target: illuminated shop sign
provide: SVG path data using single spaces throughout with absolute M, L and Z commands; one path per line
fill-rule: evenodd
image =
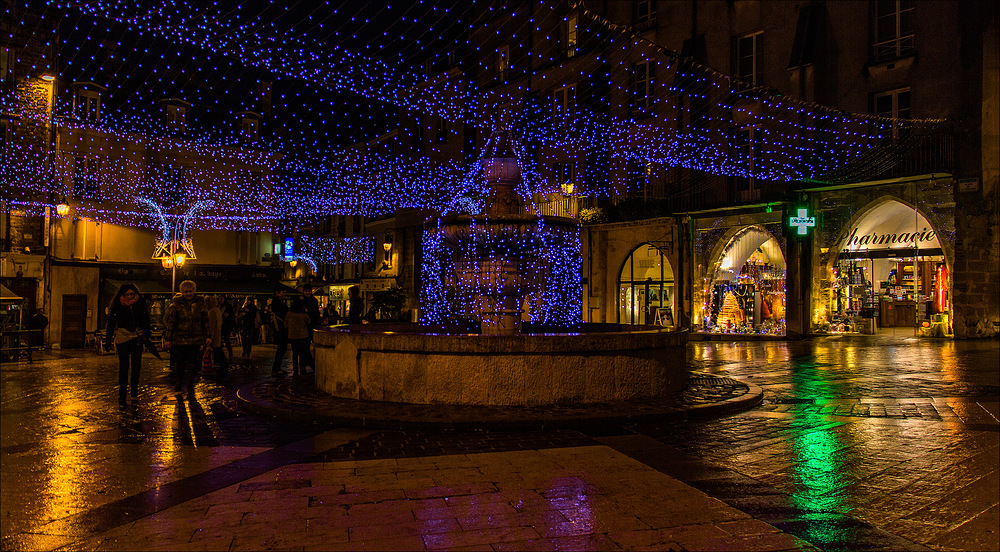
M 872 210 L 853 226 L 845 229 L 840 235 L 835 245 L 843 251 L 864 251 L 898 249 L 910 250 L 940 248 L 940 243 L 934 228 L 925 217 L 913 209 L 897 201 L 889 201 Z

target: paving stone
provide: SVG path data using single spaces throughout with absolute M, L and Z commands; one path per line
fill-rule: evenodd
M 166 387 L 164 365 L 149 361 L 136 405 L 119 410 L 113 391 L 115 358 L 70 354 L 0 371 L 3 388 L 3 549 L 248 549 L 268 546 L 287 549 L 424 549 L 431 529 L 453 537 L 446 546 L 456 549 L 619 549 L 613 535 L 690 526 L 703 528 L 675 541 L 667 533 L 628 549 L 706 548 L 725 549 L 997 549 L 998 381 L 997 342 L 889 342 L 876 338 L 757 343 L 698 343 L 690 345 L 692 377 L 686 396 L 674 402 L 642 405 L 639 417 L 618 417 L 615 405 L 600 405 L 575 427 L 564 422 L 582 411 L 564 407 L 532 412 L 542 423 L 513 428 L 513 414 L 503 413 L 495 424 L 461 426 L 425 407 L 402 412 L 420 423 L 395 429 L 337 428 L 300 417 L 317 403 L 309 378 L 270 379 L 267 347 L 249 367 L 239 369 L 226 381 L 202 380 L 193 398 L 178 401 Z M 272 390 L 294 407 L 298 419 L 264 418 L 244 410 L 236 392 L 246 387 Z M 764 401 L 699 416 L 687 415 L 703 406 L 747 396 L 755 387 Z M 603 444 L 607 440 L 641 438 L 626 454 Z M 390 538 L 392 526 L 404 534 Z

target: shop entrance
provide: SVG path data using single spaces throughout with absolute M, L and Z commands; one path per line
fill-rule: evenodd
M 891 200 L 874 207 L 842 233 L 836 245 L 840 251 L 829 271 L 831 280 L 826 309 L 829 314 L 825 329 L 835 333 L 899 333 L 913 335 L 945 337 L 951 335 L 950 317 L 951 301 L 950 271 L 941 244 L 933 227 L 919 211 L 898 201 Z
M 726 246 L 718 261 L 705 307 L 704 328 L 707 332 L 719 333 L 785 335 L 786 275 L 786 265 L 779 241 L 763 228 L 752 226 L 735 235 Z
M 672 268 L 663 253 L 653 244 L 644 244 L 634 249 L 623 265 L 619 280 L 619 324 L 643 324 L 669 326 L 674 326 L 673 315 L 674 279 Z

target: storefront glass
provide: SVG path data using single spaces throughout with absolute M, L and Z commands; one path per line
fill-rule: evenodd
M 827 315 L 820 323 L 819 330 L 837 333 L 873 333 L 888 329 L 906 329 L 918 335 L 943 337 L 950 334 L 950 272 L 939 240 L 930 222 L 918 211 L 898 201 L 888 201 L 872 209 L 842 233 L 835 246 L 839 252 L 830 270 L 830 284 L 825 306 Z
M 650 244 L 645 244 L 636 248 L 624 263 L 619 280 L 619 324 L 644 324 L 668 326 L 674 325 L 673 318 L 674 277 L 672 269 L 666 258 L 658 248 Z
M 703 326 L 705 331 L 717 333 L 785 335 L 785 290 L 786 266 L 780 243 L 761 227 L 750 227 L 733 237 L 721 255 L 703 306 Z

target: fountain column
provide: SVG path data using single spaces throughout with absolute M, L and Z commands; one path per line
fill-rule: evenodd
M 481 334 L 486 335 L 517 335 L 520 331 L 522 304 L 524 293 L 519 260 L 499 255 L 495 257 L 477 260 L 479 282 L 482 293 L 481 306 Z M 481 164 L 487 189 L 487 203 L 485 211 L 488 219 L 501 220 L 507 216 L 525 213 L 523 201 L 516 188 L 521 179 L 520 167 L 507 132 L 497 132 L 491 139 L 492 147 L 491 157 L 482 159 Z

